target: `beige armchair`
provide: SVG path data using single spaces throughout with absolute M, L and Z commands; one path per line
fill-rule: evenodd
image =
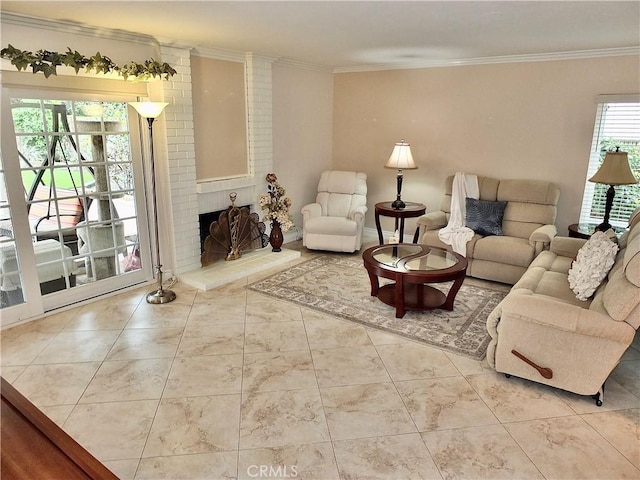
M 359 250 L 362 244 L 362 235 L 366 210 L 367 177 L 365 173 L 342 171 L 325 171 L 321 175 L 318 185 L 318 191 L 315 203 L 308 204 L 302 208 L 301 212 L 303 216 L 303 245 L 310 249 L 343 252 L 353 252 Z

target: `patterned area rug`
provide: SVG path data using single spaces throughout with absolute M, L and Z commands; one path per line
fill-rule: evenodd
M 311 309 L 370 327 L 400 335 L 418 341 L 477 359 L 484 357 L 490 339 L 485 326 L 487 316 L 504 297 L 506 293 L 468 284 L 468 280 L 463 284 L 456 297 L 453 311 L 433 310 L 424 312 L 410 311 L 401 319 L 395 318 L 395 308 L 387 305 L 370 295 L 370 280 L 360 258 L 323 255 L 249 285 L 249 289 Z M 446 294 L 451 283 L 433 284 Z M 389 281 L 380 278 L 381 286 Z

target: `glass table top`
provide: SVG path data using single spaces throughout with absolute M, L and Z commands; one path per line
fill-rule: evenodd
M 407 271 L 429 271 L 446 269 L 454 266 L 459 262 L 458 258 L 453 254 L 443 249 L 433 249 L 425 245 L 411 244 L 390 244 L 379 247 L 372 254 L 373 259 L 379 263 L 388 267 L 395 268 L 403 268 Z

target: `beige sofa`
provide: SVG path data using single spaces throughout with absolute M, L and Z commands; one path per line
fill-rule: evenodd
M 528 379 L 583 395 L 593 395 L 598 405 L 602 404 L 603 384 L 633 340 L 640 323 L 640 207 L 631 217 L 629 230 L 619 238 L 619 248 L 613 268 L 588 301 L 579 301 L 569 285 L 568 272 L 579 249 L 587 240 L 556 236 L 551 243 L 550 250 L 542 252 L 534 261 L 520 280 L 512 288 L 507 296 L 488 317 L 487 328 L 492 339 L 487 350 L 487 361 L 496 371 Z M 512 350 L 518 352 L 539 367 L 551 369 L 552 377 L 547 379 L 535 367 L 515 355 Z
M 549 246 L 551 239 L 558 233 L 554 223 L 556 218 L 559 187 L 552 182 L 533 180 L 503 180 L 478 176 L 479 199 L 491 201 L 507 201 L 502 226 L 504 235 L 494 236 L 483 236 L 476 234 L 467 244 L 468 275 L 478 278 L 513 284 L 517 282 L 537 255 Z M 419 234 L 419 243 L 442 248 L 451 248 L 438 239 L 438 230 L 446 226 L 450 215 L 452 185 L 454 176 L 446 178 L 445 196 L 438 211 L 430 212 L 418 218 Z

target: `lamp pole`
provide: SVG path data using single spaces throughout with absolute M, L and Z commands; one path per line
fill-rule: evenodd
M 156 256 L 155 274 L 157 281 L 157 288 L 146 296 L 146 301 L 151 304 L 161 304 L 168 303 L 176 299 L 176 294 L 171 290 L 165 290 L 163 287 L 163 275 L 160 257 L 160 249 L 156 187 L 155 163 L 153 139 L 153 122 L 162 112 L 169 103 L 159 102 L 131 102 L 130 104 L 137 111 L 139 115 L 147 120 L 149 133 L 151 186 L 152 194 L 152 205 L 154 221 Z

